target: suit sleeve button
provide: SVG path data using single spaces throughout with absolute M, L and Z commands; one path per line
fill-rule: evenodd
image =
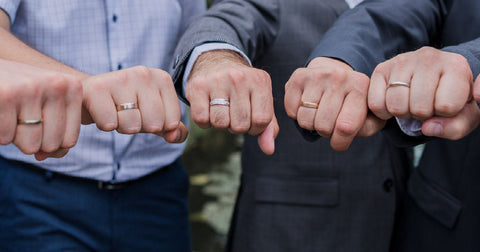
M 394 184 L 392 179 L 390 178 L 389 178 L 385 180 L 383 184 L 383 190 L 386 192 L 391 192 L 393 189 Z

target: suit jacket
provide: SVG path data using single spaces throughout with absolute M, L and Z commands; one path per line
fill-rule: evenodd
M 480 72 L 480 39 L 475 39 L 480 37 L 480 0 L 395 0 L 393 1 L 372 1 L 363 4 L 353 11 L 347 12 L 323 39 L 311 57 L 322 56 L 338 57 L 360 71 L 370 73 L 378 63 L 401 52 L 413 50 L 426 45 L 441 47 L 447 51 L 459 53 L 466 57 L 475 76 Z M 400 211 L 392 247 L 392 251 L 480 251 L 480 197 L 480 176 L 478 148 L 480 148 L 480 130 L 478 129 L 463 139 L 456 141 L 433 139 L 427 143 L 419 166 L 408 180 L 408 194 Z M 413 143 L 416 139 L 402 138 L 399 130 L 389 129 L 389 134 L 402 144 Z M 345 29 L 350 29 L 348 34 L 341 33 Z
M 327 139 L 311 142 L 305 141 L 290 118 L 286 115 L 283 103 L 285 83 L 296 68 L 301 67 L 322 35 L 341 13 L 348 8 L 344 0 L 324 0 L 320 1 L 302 0 L 285 0 L 281 1 L 223 1 L 213 6 L 204 18 L 196 21 L 186 32 L 177 51 L 179 59 L 186 59 L 193 46 L 219 38 L 242 49 L 254 61 L 254 65 L 269 72 L 272 78 L 275 111 L 280 125 L 280 132 L 276 141 L 275 155 L 267 156 L 262 153 L 257 145 L 256 137 L 246 136 L 242 156 L 242 181 L 232 222 L 227 250 L 233 251 L 387 251 L 392 232 L 396 202 L 395 194 L 401 192 L 401 182 L 405 168 L 409 165 L 406 151 L 391 146 L 381 133 L 369 138 L 355 140 L 348 151 L 341 153 L 332 150 Z M 181 69 L 185 65 L 181 60 L 177 65 L 176 81 L 182 75 Z M 256 3 L 257 9 L 248 3 Z M 401 169 L 394 171 L 395 166 Z

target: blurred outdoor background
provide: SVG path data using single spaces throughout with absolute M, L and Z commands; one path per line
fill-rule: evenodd
M 201 129 L 190 119 L 190 133 L 187 142 L 187 146 L 182 158 L 185 167 L 190 175 L 190 190 L 189 194 L 190 214 L 190 220 L 192 232 L 192 247 L 194 252 L 221 252 L 224 248 L 239 184 L 240 172 L 240 154 L 243 138 L 242 136 L 230 134 L 227 130 L 205 129 Z M 207 0 L 207 5 L 210 5 L 211 0 Z
M 240 154 L 243 138 L 242 136 L 230 134 L 227 130 L 206 129 L 206 130 L 200 128 L 190 120 L 190 134 L 187 142 L 187 146 L 182 159 L 185 167 L 190 175 L 190 190 L 189 194 L 190 214 L 190 218 L 192 233 L 193 252 L 222 252 L 226 242 L 226 237 L 235 200 L 239 183 L 240 171 Z

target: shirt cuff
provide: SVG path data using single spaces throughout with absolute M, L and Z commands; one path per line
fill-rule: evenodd
M 214 50 L 229 50 L 234 51 L 238 53 L 247 61 L 249 65 L 252 65 L 250 59 L 239 49 L 231 44 L 219 42 L 214 42 L 212 43 L 205 43 L 195 47 L 190 56 L 186 65 L 186 66 L 183 78 L 183 92 L 185 95 L 185 88 L 187 84 L 187 81 L 192 69 L 194 64 L 200 55 L 206 52 Z
M 357 5 L 363 1 L 364 0 L 345 0 L 349 7 L 349 8 L 353 8 Z
M 422 121 L 417 120 L 413 119 L 402 119 L 396 118 L 398 124 L 403 133 L 407 134 L 409 136 L 415 137 L 423 135 L 421 130 L 422 126 Z

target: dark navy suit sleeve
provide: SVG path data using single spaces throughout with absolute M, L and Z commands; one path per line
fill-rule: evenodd
M 412 51 L 424 46 L 432 46 L 440 49 L 443 45 L 444 22 L 449 17 L 451 6 L 455 4 L 455 0 L 378 0 L 376 1 L 366 1 L 355 8 L 345 13 L 340 18 L 322 39 L 310 56 L 309 60 L 322 56 L 340 59 L 350 65 L 357 71 L 370 75 L 378 64 L 403 52 Z M 466 43 L 444 47 L 442 50 L 461 54 L 467 59 L 474 75 L 478 75 L 480 71 L 480 38 Z M 396 143 L 400 145 L 413 145 L 427 141 L 428 137 L 408 137 L 393 123 L 389 123 L 384 132 Z
M 439 0 L 376 0 L 374 1 L 365 1 L 353 9 L 344 13 L 329 31 L 325 35 L 310 56 L 310 60 L 316 57 L 323 56 L 341 59 L 358 71 L 370 75 L 378 64 L 400 53 L 415 50 L 426 45 L 433 45 L 441 33 L 443 20 L 448 13 L 449 3 Z
M 216 0 L 207 12 L 198 19 L 194 20 L 189 26 L 183 35 L 175 51 L 175 61 L 173 67 L 173 78 L 177 92 L 184 101 L 182 82 L 185 66 L 192 51 L 196 46 L 210 42 L 222 42 L 230 44 L 245 52 L 251 60 L 255 60 L 257 56 L 264 52 L 269 44 L 273 42 L 278 32 L 279 7 L 278 0 L 228 0 L 220 1 Z

